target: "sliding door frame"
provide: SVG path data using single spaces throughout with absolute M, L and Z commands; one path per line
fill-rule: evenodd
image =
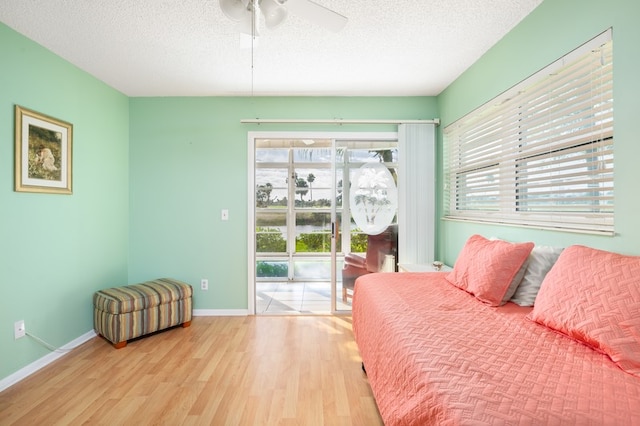
M 298 132 L 286 131 L 261 131 L 259 132 L 248 132 L 247 136 L 248 150 L 248 163 L 247 167 L 248 173 L 248 188 L 247 235 L 248 242 L 247 247 L 247 257 L 248 309 L 250 315 L 256 315 L 256 256 L 255 249 L 256 245 L 255 230 L 255 208 L 256 202 L 255 197 L 256 193 L 255 186 L 255 159 L 256 140 L 269 138 L 274 139 L 331 139 L 333 155 L 335 155 L 335 140 L 348 141 L 398 140 L 398 132 L 381 131 L 377 132 L 349 132 L 311 131 Z M 335 254 L 333 254 L 332 275 L 332 286 L 331 309 L 332 313 L 340 313 L 336 309 L 336 297 Z M 335 204 L 332 208 L 332 220 L 335 224 Z M 332 238 L 332 247 L 335 243 L 334 237 Z M 336 162 L 332 162 L 333 169 Z M 336 171 L 332 169 L 332 175 Z M 337 188 L 333 188 L 334 193 Z

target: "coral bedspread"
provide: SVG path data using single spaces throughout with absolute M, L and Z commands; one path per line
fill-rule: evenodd
M 640 379 L 621 370 L 606 355 L 524 318 L 531 308 L 523 308 L 511 303 L 501 307 L 489 307 L 446 281 L 444 272 L 421 273 L 370 274 L 357 279 L 353 301 L 353 330 L 380 413 L 386 425 L 481 425 L 485 424 L 552 425 L 619 425 L 640 424 Z

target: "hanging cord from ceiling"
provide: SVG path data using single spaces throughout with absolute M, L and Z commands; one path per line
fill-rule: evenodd
M 254 51 L 255 47 L 255 43 L 257 35 L 257 30 L 259 9 L 259 5 L 258 0 L 251 0 L 251 64 L 251 96 L 253 99 L 254 93 L 254 88 L 255 82 L 254 78 L 255 66 L 255 55 Z

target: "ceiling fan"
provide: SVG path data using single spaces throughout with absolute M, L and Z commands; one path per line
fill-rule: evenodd
M 289 12 L 335 32 L 339 31 L 346 25 L 348 18 L 336 12 L 309 0 L 219 0 L 220 6 L 225 15 L 232 20 L 240 23 L 240 32 L 254 37 L 259 35 L 259 24 L 262 16 L 265 26 L 269 29 L 275 28 L 285 21 Z

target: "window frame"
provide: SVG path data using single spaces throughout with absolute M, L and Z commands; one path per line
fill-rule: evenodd
M 609 29 L 445 128 L 443 133 L 444 147 L 444 219 L 477 222 L 610 235 L 614 234 L 613 166 L 613 65 L 612 30 Z

